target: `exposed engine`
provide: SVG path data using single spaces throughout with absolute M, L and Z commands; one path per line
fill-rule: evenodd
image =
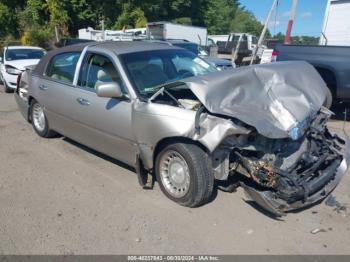
M 218 134 L 224 134 L 227 130 L 224 122 L 220 123 L 225 126 L 221 131 L 216 124 L 215 119 L 209 120 L 210 116 L 228 122 L 237 130 L 241 128 L 246 131 L 226 137 L 211 153 L 213 171 L 219 187 L 224 190 L 230 191 L 239 185 L 243 186 L 251 197 L 263 207 L 273 213 L 280 215 L 289 210 L 305 206 L 325 197 L 329 192 L 326 186 L 336 180 L 337 172 L 343 160 L 343 149 L 345 141 L 329 132 L 326 125 L 331 113 L 322 107 L 314 119 L 306 119 L 293 135 L 288 138 L 278 139 L 268 138 L 262 135 L 254 128 L 237 119 L 221 115 L 211 114 L 189 90 L 179 88 L 175 89 L 160 90 L 151 100 L 155 102 L 181 107 L 190 110 L 196 111 L 195 131 L 198 141 L 211 130 L 218 129 L 212 134 L 210 147 Z
M 313 122 L 302 138 L 297 141 L 289 139 L 271 139 L 265 138 L 257 133 L 248 136 L 245 145 L 239 148 L 236 147 L 231 151 L 230 158 L 231 167 L 235 165 L 235 169 L 229 174 L 234 177 L 237 173 L 245 175 L 250 180 L 244 180 L 243 185 L 252 189 L 261 192 L 268 192 L 267 196 L 273 200 L 277 206 L 273 207 L 286 212 L 288 209 L 287 205 L 293 205 L 296 201 L 306 202 L 310 196 L 324 189 L 327 184 L 334 179 L 338 168 L 343 159 L 341 151 L 345 143 L 342 139 L 330 133 L 324 125 L 329 118 L 321 113 Z

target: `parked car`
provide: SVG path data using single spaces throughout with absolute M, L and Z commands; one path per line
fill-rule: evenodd
M 36 67 L 28 68 L 21 76 L 15 98 L 24 118 L 31 122 L 36 133 L 42 137 L 51 137 L 57 132 L 91 148 L 135 167 L 141 186 L 149 185 L 154 174 L 163 193 L 172 200 L 184 206 L 191 207 L 203 205 L 210 200 L 216 183 L 224 189 L 230 190 L 240 184 L 256 202 L 275 215 L 281 215 L 290 210 L 306 207 L 323 199 L 334 189 L 348 168 L 349 155 L 348 140 L 344 140 L 328 130 L 326 124 L 332 112 L 321 106 L 326 98 L 326 86 L 314 68 L 305 62 L 276 63 L 239 68 L 235 70 L 219 71 L 189 51 L 174 46 L 143 42 L 107 42 L 71 46 L 49 52 Z
M 275 46 L 275 54 L 277 57 L 277 61 L 286 61 L 301 60 L 306 61 L 313 65 L 326 83 L 334 100 L 337 101 L 341 101 L 350 102 L 350 47 L 338 46 L 329 46 L 307 45 L 284 45 L 280 44 Z M 332 103 L 332 97 L 327 102 L 327 107 L 330 107 Z
M 24 71 L 25 67 L 29 65 L 37 64 L 41 58 L 45 55 L 46 51 L 42 48 L 29 46 L 9 46 L 4 48 L 0 54 L 0 78 L 4 86 L 6 94 L 16 89 L 17 83 L 17 78 L 20 73 Z
M 232 69 L 236 68 L 236 66 L 234 62 L 230 61 L 230 60 L 213 57 L 209 57 L 210 56 L 206 57 L 202 57 L 206 62 L 212 65 L 218 69 L 219 71 Z
M 176 39 L 169 39 L 171 40 L 167 40 L 166 42 L 171 44 L 188 50 L 194 53 L 199 56 L 204 57 L 208 56 L 208 54 L 201 46 L 196 43 L 187 41 L 188 40 Z

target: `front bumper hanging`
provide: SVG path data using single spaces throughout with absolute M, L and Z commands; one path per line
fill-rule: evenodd
M 283 216 L 289 211 L 301 209 L 310 206 L 323 200 L 334 190 L 339 183 L 343 176 L 345 175 L 350 163 L 350 139 L 345 133 L 342 137 L 345 142 L 342 149 L 342 153 L 343 159 L 337 167 L 334 175 L 334 172 L 329 176 L 319 178 L 318 181 L 314 181 L 310 186 L 311 189 L 314 186 L 319 188 L 319 184 L 323 182 L 323 186 L 318 190 L 312 190 L 310 194 L 303 198 L 293 202 L 288 202 L 276 196 L 275 192 L 269 191 L 261 191 L 246 184 L 242 183 L 240 184 L 245 190 L 249 197 L 266 210 L 277 216 Z

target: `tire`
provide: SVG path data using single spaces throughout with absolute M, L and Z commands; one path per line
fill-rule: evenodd
M 56 134 L 54 131 L 50 130 L 48 121 L 45 115 L 44 111 L 42 107 L 37 101 L 33 99 L 30 106 L 30 113 L 31 121 L 33 128 L 37 134 L 41 137 L 46 138 L 50 138 L 56 136 Z
M 3 80 L 3 84 L 5 93 L 11 93 L 14 91 L 8 87 L 5 80 L 4 82 Z
M 329 109 L 330 109 L 333 103 L 333 97 L 331 92 L 329 88 L 327 88 L 326 100 L 324 102 L 323 106 Z
M 214 178 L 210 159 L 207 153 L 198 146 L 193 144 L 181 143 L 175 143 L 167 146 L 157 155 L 155 167 L 156 175 L 157 180 L 162 191 L 168 198 L 183 206 L 190 207 L 196 207 L 204 204 L 208 202 L 213 193 L 214 183 Z

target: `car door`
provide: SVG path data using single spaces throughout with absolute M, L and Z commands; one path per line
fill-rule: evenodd
M 73 81 L 76 69 L 77 63 L 81 54 L 80 52 L 67 52 L 65 53 L 61 53 L 51 58 L 47 66 L 46 71 L 42 77 L 33 79 L 33 87 L 35 90 L 35 97 L 43 107 L 49 123 L 50 128 L 66 136 L 76 140 L 79 142 L 79 133 L 80 135 L 79 125 L 74 121 L 75 117 L 75 109 L 73 104 L 77 102 L 73 99 L 75 91 Z
M 83 61 L 79 75 L 77 86 L 72 94 L 74 113 L 72 116 L 79 125 L 80 135 L 79 140 L 84 144 L 96 150 L 127 163 L 131 165 L 135 165 L 136 149 L 132 127 L 132 103 L 128 96 L 125 86 L 115 65 L 112 58 L 105 54 L 91 53 L 87 53 Z M 124 98 L 108 98 L 98 97 L 96 93 L 96 87 L 100 84 L 106 84 L 113 82 L 117 82 L 121 87 L 124 94 Z

